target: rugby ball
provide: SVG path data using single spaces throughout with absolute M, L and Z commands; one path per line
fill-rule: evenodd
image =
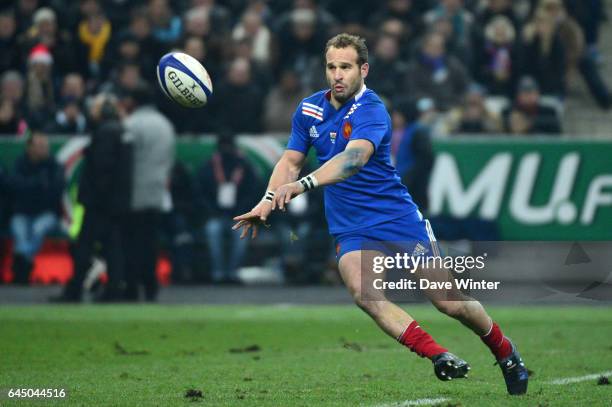
M 192 108 L 198 108 L 204 106 L 212 95 L 213 89 L 210 77 L 205 68 L 194 58 L 184 53 L 178 52 L 172 52 L 163 56 L 159 61 L 156 72 L 159 84 L 165 95 L 175 102 L 185 107 Z

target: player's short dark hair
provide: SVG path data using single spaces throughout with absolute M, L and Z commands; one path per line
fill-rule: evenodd
M 353 47 L 357 53 L 358 57 L 357 60 L 357 64 L 360 66 L 368 62 L 368 49 L 365 42 L 365 39 L 356 35 L 352 35 L 347 33 L 341 33 L 331 38 L 327 43 L 325 49 L 325 55 L 331 47 L 342 49 L 341 48 Z

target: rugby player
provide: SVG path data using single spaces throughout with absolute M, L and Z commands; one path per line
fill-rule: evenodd
M 439 344 L 403 309 L 388 300 L 367 300 L 362 289 L 362 252 L 364 243 L 370 241 L 409 242 L 429 242 L 429 250 L 437 253 L 437 246 L 430 225 L 417 208 L 390 161 L 391 121 L 383 102 L 364 82 L 369 70 L 368 51 L 363 38 L 347 34 L 340 34 L 328 40 L 325 50 L 325 70 L 330 89 L 320 91 L 304 99 L 297 108 L 293 118 L 291 135 L 286 149 L 273 171 L 264 197 L 250 212 L 235 217 L 234 230 L 242 229 L 241 237 L 256 237 L 260 226 L 264 225 L 272 210 L 284 210 L 291 199 L 314 188 L 325 187 L 324 195 L 326 216 L 330 232 L 336 242 L 339 271 L 356 304 L 372 318 L 383 331 L 420 356 L 432 360 L 436 377 L 444 381 L 466 377 L 470 368 L 468 364 Z M 527 370 L 515 346 L 502 332 L 499 326 L 492 320 L 479 302 L 469 297 L 452 300 L 433 295 L 430 299 L 438 310 L 457 320 L 477 334 L 493 354 L 500 365 L 509 394 L 523 394 L 527 391 L 528 375 Z M 314 147 L 321 166 L 315 171 L 298 180 L 299 175 L 310 147 Z

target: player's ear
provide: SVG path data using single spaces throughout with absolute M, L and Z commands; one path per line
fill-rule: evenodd
M 366 61 L 366 63 L 362 64 L 361 69 L 361 76 L 364 80 L 366 78 L 369 72 L 369 65 Z

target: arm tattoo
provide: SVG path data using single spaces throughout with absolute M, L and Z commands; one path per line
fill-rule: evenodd
M 341 155 L 344 160 L 343 165 L 342 163 L 340 178 L 344 180 L 357 173 L 365 164 L 364 159 L 366 154 L 364 149 L 360 148 L 351 148 L 344 151 Z

